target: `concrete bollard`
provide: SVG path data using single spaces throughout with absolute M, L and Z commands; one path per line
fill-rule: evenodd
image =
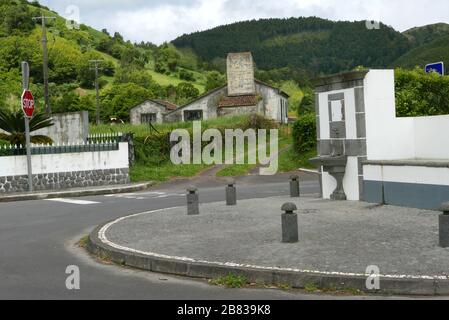
M 226 202 L 227 206 L 233 206 L 237 205 L 237 194 L 234 180 L 231 180 L 228 184 L 226 188 Z
M 292 198 L 295 198 L 300 197 L 300 187 L 299 176 L 295 175 L 292 175 L 290 178 L 290 194 Z
M 439 216 L 439 243 L 441 247 L 445 248 L 449 248 L 449 202 L 445 202 L 447 203 L 443 203 L 440 210 L 444 213 L 443 214 Z
M 282 214 L 282 243 L 296 243 L 299 241 L 298 222 L 298 217 L 296 213 L 297 207 L 294 203 L 287 203 L 283 205 L 281 210 L 286 212 Z
M 187 190 L 187 207 L 188 215 L 199 215 L 199 198 L 198 191 L 196 187 L 190 186 Z

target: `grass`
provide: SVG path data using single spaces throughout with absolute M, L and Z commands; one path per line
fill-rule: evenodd
M 153 70 L 147 70 L 147 71 L 152 77 L 154 81 L 160 85 L 165 86 L 171 85 L 176 86 L 183 82 L 187 82 L 184 80 L 179 79 L 176 75 L 167 75 L 159 73 Z M 198 82 L 189 82 L 191 83 L 199 90 L 201 94 L 205 92 L 205 85 Z M 196 72 L 190 72 L 194 73 L 195 77 L 199 77 L 200 74 Z
M 89 235 L 85 236 L 81 239 L 78 241 L 77 245 L 81 248 L 86 248 L 88 244 L 89 240 Z
M 175 165 L 170 162 L 157 166 L 149 166 L 138 164 L 135 165 L 130 168 L 130 177 L 132 182 L 143 182 L 147 181 L 162 182 L 167 181 L 172 178 L 184 178 L 193 177 L 197 175 L 211 166 L 206 165 Z
M 289 149 L 284 152 L 280 154 L 279 161 L 279 172 L 288 172 L 296 170 L 300 168 L 311 169 L 315 169 L 315 167 L 309 162 L 309 158 L 310 159 L 317 156 L 316 149 L 302 154 L 298 154 L 291 146 Z
M 247 175 L 251 171 L 259 165 L 243 164 L 244 165 L 236 164 L 231 165 L 226 165 L 221 171 L 217 172 L 216 176 L 221 177 L 235 177 Z M 283 154 L 282 150 L 290 147 L 292 143 L 291 134 L 291 127 L 287 126 L 281 126 L 279 130 L 279 135 L 278 144 L 280 156 L 279 154 L 279 160 L 280 162 Z M 288 170 L 287 172 L 298 169 L 300 167 L 296 167 L 298 168 Z M 279 170 L 282 172 L 286 172 L 287 171 Z M 245 158 L 247 158 L 247 154 L 245 154 Z M 268 146 L 270 141 L 267 141 Z M 244 151 L 247 153 L 247 149 Z M 266 149 L 269 150 L 269 148 Z
M 152 165 L 135 164 L 130 170 L 131 180 L 135 182 L 151 181 L 160 182 L 166 181 L 172 178 L 179 177 L 186 178 L 195 176 L 204 170 L 213 166 L 203 165 L 174 165 L 168 161 L 158 166 Z M 281 126 L 279 129 L 279 150 L 288 150 L 280 154 L 280 171 L 284 172 L 298 169 L 300 167 L 310 167 L 307 161 L 314 154 L 307 154 L 301 157 L 291 152 L 289 148 L 292 143 L 291 126 Z M 148 137 L 153 133 L 148 125 L 138 125 L 122 124 L 113 126 L 107 125 L 91 125 L 90 132 L 93 134 L 120 132 L 126 133 L 131 132 L 137 137 Z M 249 116 L 245 115 L 219 118 L 202 122 L 202 129 L 218 128 L 220 129 L 247 128 Z M 227 165 L 217 173 L 217 177 L 234 177 L 246 175 L 258 165 L 250 164 L 236 165 Z M 176 129 L 192 129 L 192 123 L 177 123 L 171 124 L 155 124 L 156 129 L 162 133 L 168 133 Z M 244 158 L 248 158 L 247 153 Z
M 226 276 L 211 280 L 208 282 L 212 285 L 220 286 L 224 286 L 228 288 L 242 288 L 248 284 L 249 284 L 248 280 L 244 277 L 235 275 L 236 274 L 230 274 L 226 275 Z

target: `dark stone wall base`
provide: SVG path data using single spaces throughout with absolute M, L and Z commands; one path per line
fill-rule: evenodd
M 371 203 L 375 203 L 399 206 L 438 211 L 442 203 L 449 201 L 449 186 L 439 185 L 412 184 L 408 183 L 400 183 L 376 181 L 364 181 L 364 201 Z
M 52 190 L 60 190 L 65 189 L 97 186 L 118 185 L 130 183 L 128 168 L 122 168 L 120 169 L 115 169 L 97 170 L 59 173 L 39 174 L 33 175 L 33 186 L 35 191 Z M 0 177 L 0 193 L 12 193 L 25 192 L 29 190 L 28 183 L 28 178 L 25 174 L 20 176 L 10 176 Z

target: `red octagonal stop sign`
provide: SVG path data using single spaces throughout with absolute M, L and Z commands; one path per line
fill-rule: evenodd
M 35 103 L 33 95 L 30 90 L 24 90 L 21 101 L 22 101 L 22 108 L 24 113 L 26 117 L 30 118 L 33 117 L 34 112 L 35 108 Z

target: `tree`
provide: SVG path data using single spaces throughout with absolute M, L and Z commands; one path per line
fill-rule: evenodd
M 219 87 L 220 87 L 226 83 L 226 81 L 225 76 L 224 76 L 220 73 L 216 71 L 211 71 L 213 72 L 208 72 L 206 76 L 206 87 L 205 89 L 206 91 L 210 91 Z
M 32 19 L 33 15 L 33 11 L 25 4 L 17 1 L 5 0 L 0 0 L 0 36 L 9 36 L 13 34 L 24 33 L 29 33 L 34 29 L 35 25 Z
M 134 83 L 127 83 L 125 84 L 116 84 L 104 91 L 101 98 L 103 108 L 103 118 L 108 121 L 111 116 L 117 117 L 124 121 L 129 121 L 130 115 L 129 113 L 131 108 L 148 99 L 155 98 L 154 94 L 150 91 Z
M 188 100 L 197 98 L 200 94 L 198 89 L 194 87 L 191 83 L 182 82 L 177 86 L 176 91 L 177 99 L 180 100 Z
M 88 51 L 83 54 L 80 60 L 78 67 L 78 80 L 82 88 L 90 89 L 94 88 L 95 78 L 95 73 L 92 69 L 92 64 L 89 62 L 92 60 L 103 60 L 101 64 L 101 74 L 107 76 L 113 76 L 115 73 L 115 67 L 113 63 L 109 60 L 105 60 L 102 55 L 94 51 Z
M 0 129 L 8 133 L 0 133 L 0 139 L 8 142 L 19 147 L 20 145 L 25 146 L 26 142 L 25 130 L 24 115 L 22 110 L 17 111 L 10 113 L 0 109 Z M 30 121 L 30 132 L 32 132 L 55 125 L 52 120 L 52 119 L 43 114 L 36 114 Z M 46 136 L 40 135 L 35 135 L 31 137 L 31 143 L 49 144 L 53 143 L 52 139 Z
M 179 77 L 181 80 L 188 81 L 195 81 L 195 78 L 192 72 L 187 71 L 183 69 L 179 71 Z
M 304 96 L 301 102 L 299 103 L 297 111 L 299 117 L 300 117 L 307 114 L 312 113 L 315 111 L 315 94 L 313 90 L 309 89 L 304 92 Z

